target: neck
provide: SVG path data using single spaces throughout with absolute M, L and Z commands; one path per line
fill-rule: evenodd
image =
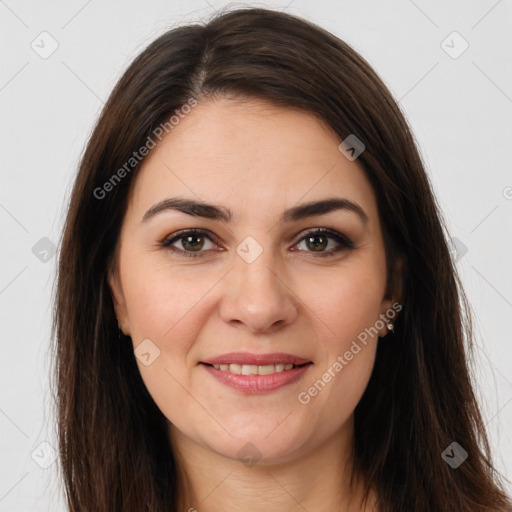
M 270 463 L 247 466 L 240 462 L 223 456 L 195 442 L 170 425 L 171 441 L 178 467 L 178 510 L 188 511 L 211 512 L 222 510 L 226 512 L 269 512 L 285 510 L 292 512 L 317 511 L 361 512 L 375 510 L 369 506 L 362 507 L 363 479 L 356 475 L 351 483 L 353 434 L 353 417 L 321 445 L 288 462 L 275 464 Z M 375 499 L 372 493 L 369 502 L 372 506 Z

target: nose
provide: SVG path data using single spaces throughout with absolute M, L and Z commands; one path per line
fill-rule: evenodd
M 286 282 L 285 276 L 275 270 L 276 262 L 264 251 L 254 262 L 248 263 L 239 257 L 235 258 L 234 267 L 226 277 L 225 288 L 226 292 L 222 300 L 220 311 L 221 318 L 228 324 L 244 326 L 252 333 L 271 333 L 292 323 L 297 317 L 297 307 L 298 299 L 291 288 Z

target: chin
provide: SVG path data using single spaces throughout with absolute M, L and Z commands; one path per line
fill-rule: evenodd
M 248 466 L 256 464 L 262 465 L 284 463 L 294 459 L 304 446 L 304 440 L 293 435 L 289 425 L 286 429 L 283 425 L 275 429 L 275 422 L 272 427 L 268 429 L 268 422 L 264 422 L 260 429 L 253 424 L 244 429 L 228 429 L 233 436 L 227 443 L 225 437 L 221 440 L 217 437 L 208 443 L 212 450 L 225 457 L 240 461 Z M 278 431 L 283 426 L 283 432 Z

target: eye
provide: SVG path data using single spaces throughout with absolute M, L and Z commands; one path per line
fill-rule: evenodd
M 207 246 L 206 249 L 211 249 L 215 247 L 215 244 L 213 243 L 208 231 L 200 229 L 196 229 L 192 230 L 188 230 L 179 232 L 171 237 L 167 238 L 160 243 L 161 246 L 172 250 L 178 252 L 182 255 L 189 257 L 202 257 L 204 252 L 205 244 L 205 238 L 209 241 L 212 246 L 210 247 Z M 179 243 L 177 247 L 174 246 L 175 243 Z
M 169 249 L 175 252 L 180 256 L 191 257 L 204 257 L 209 250 L 215 249 L 216 245 L 213 241 L 213 237 L 209 231 L 201 229 L 193 229 L 178 232 L 160 242 L 161 246 Z M 326 257 L 333 256 L 342 250 L 355 248 L 354 243 L 346 236 L 333 230 L 326 228 L 318 228 L 308 233 L 299 240 L 295 247 L 305 244 L 306 249 L 299 249 L 299 250 L 313 253 L 320 257 Z M 337 245 L 326 250 L 331 245 L 329 240 L 333 240 Z
M 299 243 L 295 245 L 298 246 L 303 243 L 306 245 L 306 251 L 314 253 L 321 257 L 327 257 L 332 256 L 344 249 L 354 249 L 354 243 L 344 235 L 333 230 L 325 228 L 320 228 L 308 233 L 300 239 Z M 329 246 L 329 240 L 334 240 L 338 245 L 328 251 L 324 250 Z

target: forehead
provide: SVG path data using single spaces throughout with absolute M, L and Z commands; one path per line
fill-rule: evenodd
M 199 103 L 174 126 L 151 151 L 143 162 L 132 191 L 132 205 L 142 208 L 171 195 L 189 196 L 227 205 L 235 212 L 248 211 L 262 215 L 266 212 L 281 210 L 300 201 L 323 199 L 326 195 L 346 197 L 364 204 L 371 215 L 374 201 L 373 191 L 359 163 L 347 159 L 338 149 L 341 140 L 326 122 L 311 113 L 289 108 L 281 108 L 259 99 L 239 100 L 222 98 Z

